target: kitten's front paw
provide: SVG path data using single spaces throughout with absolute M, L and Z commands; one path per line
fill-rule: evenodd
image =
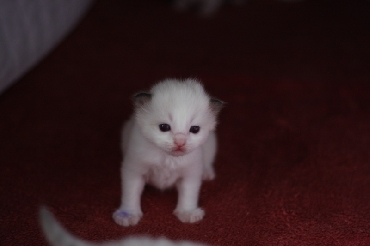
M 119 209 L 115 211 L 112 216 L 114 221 L 118 224 L 118 225 L 127 227 L 128 226 L 133 226 L 137 224 L 141 218 L 142 217 L 142 213 L 130 213 L 122 209 Z
M 174 213 L 178 218 L 181 222 L 186 223 L 194 223 L 199 221 L 202 220 L 205 214 L 205 212 L 200 208 L 196 208 L 196 209 L 188 211 L 183 211 L 175 210 Z

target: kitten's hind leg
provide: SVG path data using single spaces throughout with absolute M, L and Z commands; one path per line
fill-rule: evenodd
M 202 176 L 202 180 L 211 180 L 215 179 L 215 172 L 213 166 L 205 166 L 203 172 Z
M 209 136 L 207 140 L 202 147 L 203 153 L 203 170 L 202 179 L 205 180 L 213 180 L 215 177 L 215 173 L 213 165 L 216 153 L 217 145 L 216 137 L 215 132 L 210 132 Z

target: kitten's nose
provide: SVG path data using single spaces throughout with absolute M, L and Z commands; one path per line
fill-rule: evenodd
M 186 135 L 182 133 L 176 133 L 174 137 L 174 143 L 178 146 L 184 146 L 186 143 Z

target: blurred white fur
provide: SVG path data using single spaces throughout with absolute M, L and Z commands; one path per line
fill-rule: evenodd
M 215 130 L 217 114 L 222 106 L 222 102 L 211 98 L 207 95 L 202 86 L 198 81 L 191 79 L 181 81 L 174 79 L 167 79 L 153 86 L 149 93 L 140 93 L 135 96 L 135 114 L 124 126 L 122 134 L 122 145 L 124 156 L 121 170 L 122 190 L 121 205 L 113 214 L 114 221 L 121 226 L 136 225 L 143 215 L 140 202 L 144 185 L 148 183 L 162 189 L 176 186 L 178 191 L 178 202 L 174 213 L 180 221 L 192 223 L 201 220 L 204 215 L 204 211 L 198 207 L 198 195 L 202 180 L 212 180 L 215 176 L 213 165 L 216 150 L 216 139 Z M 165 125 L 168 129 L 164 131 L 160 130 L 160 125 Z M 200 129 L 198 133 L 194 131 Z
M 89 242 L 81 239 L 69 233 L 59 224 L 51 213 L 47 209 L 43 207 L 40 210 L 39 218 L 40 216 L 40 222 L 45 236 L 50 245 L 55 246 L 200 246 L 205 245 L 186 241 L 180 241 L 176 242 L 168 240 L 164 238 L 155 239 L 143 236 L 130 237 L 125 239 L 115 241 L 111 241 L 98 243 Z

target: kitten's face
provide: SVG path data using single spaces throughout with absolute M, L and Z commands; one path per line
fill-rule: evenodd
M 202 145 L 207 139 L 210 131 L 214 130 L 216 122 L 216 113 L 212 110 L 210 98 L 205 93 L 201 85 L 193 81 L 186 83 L 170 82 L 157 84 L 152 90 L 149 97 L 147 93 L 146 103 L 136 108 L 136 118 L 141 130 L 143 134 L 148 140 L 167 153 L 174 156 L 180 156 L 185 155 Z
M 148 115 L 147 120 L 143 126 L 142 131 L 145 137 L 170 155 L 179 156 L 187 154 L 201 145 L 207 138 L 211 127 L 205 118 L 200 115 L 201 111 L 193 112 L 197 110 L 190 109 L 179 108 L 172 110 L 161 110 L 160 114 L 157 109 L 154 110 L 155 113 Z

